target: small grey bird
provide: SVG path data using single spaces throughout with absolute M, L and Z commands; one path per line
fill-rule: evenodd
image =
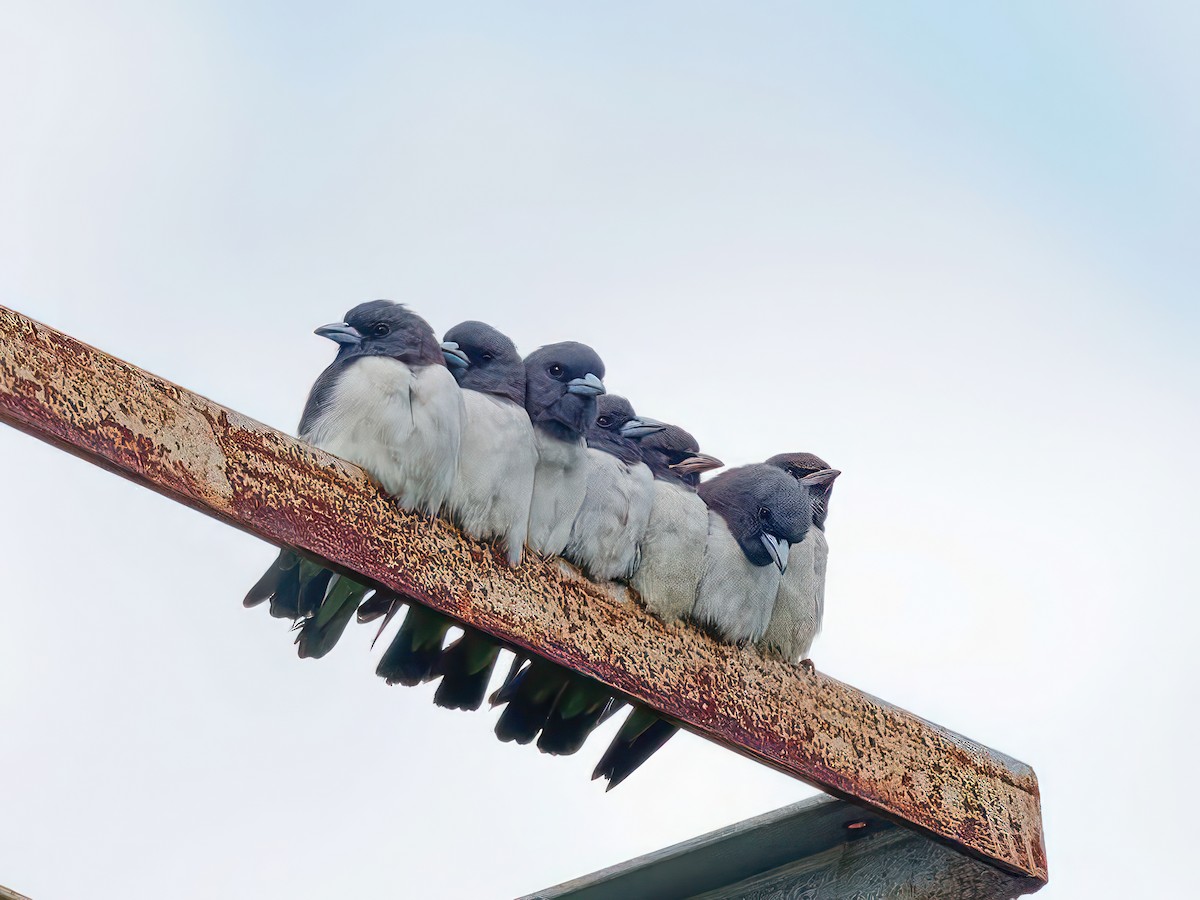
M 589 470 L 585 435 L 597 418 L 597 398 L 605 394 L 603 362 L 592 348 L 573 341 L 544 346 L 526 357 L 526 409 L 533 424 L 538 454 L 527 542 L 530 548 L 544 555 L 562 555 L 570 539 L 572 528 L 586 495 Z M 509 704 L 496 724 L 496 734 L 501 740 L 528 743 L 536 737 L 569 676 L 567 671 L 539 660 L 521 669 L 524 658 L 518 655 L 503 685 L 492 695 L 491 705 Z
M 704 563 L 691 618 L 723 641 L 742 644 L 758 641 L 766 632 L 791 544 L 802 542 L 811 524 L 811 493 L 774 466 L 755 464 L 726 471 L 700 486 L 699 494 L 709 508 L 709 528 Z
M 465 410 L 460 389 L 446 366 L 440 345 L 427 322 L 403 306 L 385 299 L 360 304 L 347 313 L 344 321 L 317 328 L 316 333 L 339 344 L 337 356 L 313 384 L 300 424 L 300 438 L 334 455 L 361 466 L 375 482 L 405 508 L 436 515 L 449 493 L 456 472 Z M 346 579 L 334 580 L 334 574 L 286 549 L 245 598 L 246 607 L 270 600 L 272 615 L 308 620 L 298 640 L 301 656 L 322 656 L 331 648 L 368 588 Z
M 834 481 L 841 474 L 812 453 L 787 453 L 774 456 L 767 460 L 767 464 L 776 466 L 803 483 L 813 487 L 811 527 L 803 540 L 789 549 L 787 569 L 782 578 L 769 625 L 761 643 L 764 649 L 791 663 L 797 663 L 807 659 L 814 639 L 819 632 L 823 615 L 828 546 L 824 528 Z
M 538 454 L 530 418 L 525 409 L 526 381 L 525 365 L 511 340 L 494 328 L 481 322 L 467 321 L 447 331 L 442 346 L 447 363 L 462 388 L 466 415 L 457 475 L 451 487 L 444 513 L 470 536 L 479 539 L 503 538 L 510 566 L 519 566 L 525 545 Z
M 638 440 L 666 428 L 662 423 L 635 415 L 632 405 L 624 398 L 608 394 L 598 399 L 596 422 L 587 430 L 588 488 L 563 556 L 579 565 L 594 581 L 625 579 L 637 569 L 639 543 L 643 537 L 654 498 L 653 475 L 641 457 Z M 577 751 L 602 718 L 619 706 L 605 686 L 591 679 L 571 674 L 541 659 L 533 660 L 526 676 L 527 688 L 538 679 L 557 678 L 565 683 L 546 717 L 538 743 L 540 751 L 563 756 Z M 519 697 L 510 702 L 510 706 L 522 702 Z
M 757 640 L 765 633 L 791 544 L 803 541 L 812 519 L 812 489 L 773 466 L 755 464 L 729 470 L 700 485 L 699 494 L 709 508 L 709 528 L 703 566 L 691 618 L 721 641 L 740 644 Z M 679 729 L 644 707 L 635 707 L 602 757 L 592 776 L 608 778 L 608 790 L 625 780 Z
M 723 466 L 723 462 L 701 452 L 694 437 L 679 426 L 669 425 L 658 431 L 642 437 L 638 443 L 642 458 L 655 478 L 650 516 L 639 547 L 639 565 L 629 581 L 648 610 L 660 619 L 674 621 L 689 614 L 695 602 L 703 561 L 709 522 L 707 508 L 697 493 L 700 473 Z
M 587 489 L 563 556 L 578 565 L 595 581 L 626 580 L 635 569 L 638 548 L 649 520 L 654 494 L 652 472 L 642 459 L 637 439 L 663 429 L 665 425 L 654 420 L 637 417 L 629 401 L 620 396 L 606 395 L 598 399 L 596 420 L 586 432 L 587 454 Z
M 572 527 L 586 494 L 588 473 L 585 434 L 596 418 L 596 398 L 605 393 L 603 378 L 605 371 L 603 361 L 589 346 L 574 342 L 563 342 L 539 348 L 526 358 L 526 410 L 533 425 L 538 455 L 530 512 L 527 543 L 534 550 L 545 555 L 560 555 L 568 543 Z
M 521 562 L 527 530 L 537 457 L 532 425 L 525 409 L 525 365 L 512 341 L 494 328 L 481 322 L 467 321 L 446 332 L 442 345 L 446 360 L 464 392 L 467 414 L 457 475 L 444 512 L 470 536 L 482 539 L 502 537 L 510 564 L 515 567 Z M 440 653 L 429 674 L 443 677 L 433 700 L 441 707 L 457 709 L 477 709 L 481 704 L 501 646 L 482 632 L 467 628 L 460 639 Z M 440 646 L 451 621 L 443 616 L 440 634 L 431 621 L 425 646 Z M 427 609 L 423 617 L 433 619 Z

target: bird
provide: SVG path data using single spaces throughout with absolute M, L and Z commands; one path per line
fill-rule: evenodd
M 598 398 L 606 393 L 603 381 L 606 367 L 596 351 L 585 344 L 567 341 L 543 346 L 526 357 L 526 410 L 532 423 L 538 455 L 530 512 L 527 545 L 542 556 L 562 555 L 570 539 L 572 528 L 586 495 L 589 470 L 585 435 L 596 419 Z M 544 668 L 540 663 L 529 678 L 530 666 L 521 667 L 526 658 L 518 655 L 506 679 L 490 700 L 493 707 L 508 704 L 494 728 L 500 740 L 528 743 L 535 738 L 568 676 L 565 671 L 554 667 L 543 677 Z
M 527 542 L 530 548 L 545 556 L 561 555 L 570 538 L 571 530 L 586 493 L 588 472 L 585 434 L 596 418 L 597 398 L 606 393 L 603 381 L 605 367 L 598 354 L 589 346 L 575 342 L 561 342 L 541 347 L 526 357 L 526 409 L 533 426 L 538 456 L 530 511 Z
M 473 539 L 500 538 L 510 565 L 517 567 L 523 556 L 537 457 L 532 425 L 525 407 L 525 365 L 511 339 L 486 323 L 468 320 L 445 333 L 441 347 L 446 362 L 462 390 L 466 414 L 456 476 L 442 512 Z M 401 628 L 381 658 L 376 673 L 391 683 L 413 685 L 442 676 L 434 702 L 446 708 L 475 709 L 481 704 L 500 645 L 471 628 L 450 648 L 443 649 L 443 642 L 454 620 L 420 604 L 411 604 Z
M 811 527 L 802 542 L 790 546 L 787 569 L 782 578 L 767 630 L 761 642 L 765 650 L 793 664 L 806 662 L 814 639 L 819 632 L 823 615 L 825 578 L 829 550 L 824 528 L 834 481 L 841 473 L 812 453 L 784 453 L 767 459 L 767 464 L 776 466 L 798 480 L 813 487 Z
M 532 424 L 525 408 L 525 365 L 513 342 L 491 325 L 469 320 L 450 329 L 443 337 L 442 347 L 447 363 L 464 392 L 467 413 L 457 474 L 443 512 L 469 536 L 479 539 L 500 538 L 510 567 L 521 564 L 527 531 L 537 457 Z M 471 710 L 480 708 L 501 646 L 494 639 L 474 629 L 464 627 L 464 635 L 440 653 L 431 667 L 430 677 L 441 677 L 433 702 L 445 708 Z M 436 635 L 439 645 L 445 634 Z M 451 620 L 443 617 L 447 630 Z
M 563 556 L 580 567 L 591 579 L 599 581 L 626 580 L 636 567 L 638 548 L 649 520 L 653 498 L 653 473 L 643 461 L 638 439 L 666 428 L 662 422 L 637 416 L 627 398 L 609 394 L 598 398 L 596 420 L 586 432 L 587 485 L 584 500 L 576 517 Z
M 776 466 L 753 464 L 728 470 L 701 484 L 697 492 L 708 508 L 709 525 L 696 601 L 689 618 L 722 642 L 742 644 L 759 640 L 765 634 L 782 575 L 786 568 L 789 545 L 803 541 L 812 521 L 812 489 L 787 475 Z M 678 726 L 640 705 L 631 712 L 594 770 L 593 779 L 607 778 L 609 790 L 621 783 L 678 730 Z
M 719 459 L 699 452 L 698 443 L 691 434 L 676 425 L 667 425 L 663 429 L 642 437 L 638 445 L 643 459 L 654 476 L 653 498 L 649 520 L 639 547 L 639 564 L 630 581 L 646 608 L 663 621 L 676 621 L 689 614 L 695 602 L 708 528 L 708 509 L 697 493 L 701 473 L 724 466 Z
M 344 320 L 317 328 L 314 333 L 338 343 L 337 355 L 312 386 L 299 426 L 300 439 L 363 468 L 374 483 L 406 509 L 436 514 L 449 494 L 457 468 L 465 409 L 460 389 L 447 368 L 438 340 L 428 322 L 402 305 L 383 299 L 359 304 L 346 313 Z M 283 550 L 272 566 L 249 591 L 243 603 L 249 608 L 270 599 L 272 615 L 302 620 L 300 656 L 322 656 L 332 647 L 369 587 L 335 574 L 289 550 Z
M 654 496 L 653 474 L 642 458 L 638 440 L 667 427 L 656 420 L 637 416 L 628 399 L 610 394 L 598 398 L 596 419 L 586 433 L 589 484 L 563 557 L 580 566 L 588 576 L 597 581 L 627 580 L 637 567 L 638 549 L 648 523 Z M 577 752 L 596 725 L 614 708 L 610 691 L 596 680 L 577 675 L 566 675 L 565 670 L 543 660 L 534 660 L 525 679 L 556 678 L 566 679 L 543 724 L 537 747 L 548 754 L 565 755 Z

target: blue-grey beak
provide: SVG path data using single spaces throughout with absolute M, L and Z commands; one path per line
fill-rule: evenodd
M 790 548 L 788 543 L 774 536 L 764 532 L 760 534 L 760 540 L 774 563 L 778 568 L 781 573 L 785 572 L 787 564 L 788 553 Z
M 343 322 L 327 324 L 315 329 L 314 333 L 334 341 L 339 344 L 350 345 L 361 343 L 363 336 L 355 327 Z
M 461 350 L 457 342 L 447 341 L 440 344 L 447 366 L 453 369 L 464 369 L 470 367 L 470 361 L 467 355 Z
M 587 373 L 583 378 L 576 378 L 567 383 L 567 392 L 585 396 L 596 396 L 605 394 L 606 390 L 602 382 L 597 376 L 592 373 Z
M 620 434 L 624 437 L 637 439 L 666 429 L 666 424 L 647 417 L 638 416 L 627 421 L 620 429 Z

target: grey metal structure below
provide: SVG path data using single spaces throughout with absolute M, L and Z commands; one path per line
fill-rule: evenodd
M 1003 900 L 1036 890 L 991 866 L 847 802 L 821 796 L 783 808 L 530 895 L 520 900 L 732 900 L 739 897 L 748 900 L 883 900 L 887 898 L 955 900 Z

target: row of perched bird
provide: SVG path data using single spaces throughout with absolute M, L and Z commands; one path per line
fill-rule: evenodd
M 404 508 L 447 517 L 472 538 L 502 542 L 509 564 L 519 566 L 524 550 L 567 558 L 595 580 L 627 582 L 650 612 L 665 620 L 688 619 L 723 641 L 749 645 L 797 664 L 806 656 L 822 619 L 826 550 L 824 524 L 836 471 L 808 452 L 780 454 L 763 463 L 731 469 L 701 483 L 699 474 L 723 466 L 680 427 L 636 415 L 628 400 L 605 393 L 603 362 L 594 350 L 575 341 L 546 345 L 522 359 L 512 341 L 488 324 L 471 321 L 453 327 L 440 343 L 427 322 L 400 304 L 379 300 L 355 306 L 342 321 L 315 330 L 339 345 L 336 359 L 315 381 L 301 419 L 299 437 L 362 468 Z M 622 705 L 601 685 L 542 659 L 518 656 L 491 702 L 505 707 L 496 725 L 497 736 L 556 754 L 575 753 L 595 727 Z M 269 600 L 272 615 L 297 620 L 300 656 L 321 657 L 332 648 L 355 613 L 360 623 L 382 618 L 381 630 L 403 605 L 403 597 L 363 585 L 285 550 L 245 598 L 247 607 Z M 455 622 L 419 603 L 411 603 L 403 622 L 376 669 L 389 682 L 412 685 L 441 677 L 434 701 L 447 708 L 478 709 L 483 702 L 501 646 L 473 628 L 448 647 L 442 645 Z M 594 775 L 617 785 L 673 734 L 676 727 L 637 706 L 604 755 Z

